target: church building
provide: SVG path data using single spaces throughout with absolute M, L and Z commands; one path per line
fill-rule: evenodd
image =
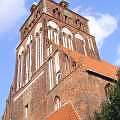
M 88 23 L 90 21 L 69 9 L 69 4 L 66 0 L 62 0 L 58 3 L 52 0 L 42 0 L 38 3 L 34 3 L 30 9 L 31 13 L 23 25 L 20 29 L 20 37 L 19 44 L 16 49 L 16 62 L 15 73 L 14 78 L 10 90 L 8 98 L 6 101 L 6 106 L 2 120 L 89 120 L 93 119 L 95 112 L 100 110 L 102 102 L 106 100 L 107 91 L 110 85 L 114 83 L 118 79 L 116 74 L 118 69 L 119 68 L 101 59 L 99 53 L 98 49 L 96 45 L 95 37 L 90 34 Z

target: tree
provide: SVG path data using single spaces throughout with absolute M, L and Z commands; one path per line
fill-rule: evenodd
M 100 113 L 95 113 L 95 120 L 120 120 L 120 70 L 119 70 L 117 75 L 118 77 L 118 79 L 114 85 L 110 86 L 110 88 L 108 92 L 107 101 L 106 99 L 105 103 L 103 103 L 102 108 Z

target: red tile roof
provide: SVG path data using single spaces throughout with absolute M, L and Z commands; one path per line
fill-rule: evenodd
M 101 60 L 102 61 L 91 59 L 90 57 L 86 57 L 85 59 L 84 57 L 84 64 L 86 68 L 87 69 L 98 73 L 107 77 L 111 78 L 115 80 L 117 80 L 117 75 L 118 67 L 115 66 L 105 61 Z
M 55 112 L 48 117 L 47 116 L 47 120 L 80 120 L 75 110 L 72 105 L 72 104 L 69 103 L 67 104 L 59 110 Z
M 61 50 L 72 57 L 76 62 L 78 62 L 84 66 L 86 70 L 90 70 L 94 72 L 98 73 L 107 77 L 109 77 L 113 79 L 117 80 L 117 72 L 119 68 L 118 67 L 107 62 L 102 60 L 98 60 L 90 57 L 89 56 L 85 56 L 75 51 L 73 51 L 69 49 L 65 48 L 61 46 L 59 46 L 60 51 Z

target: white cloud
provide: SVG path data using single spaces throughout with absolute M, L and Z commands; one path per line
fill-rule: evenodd
M 80 6 L 77 7 L 73 10 L 78 12 L 79 10 L 81 14 L 90 20 L 89 22 L 90 32 L 90 33 L 96 37 L 96 41 L 99 48 L 101 48 L 104 42 L 105 39 L 106 41 L 106 37 L 107 38 L 113 33 L 114 33 L 117 28 L 118 24 L 117 18 L 109 14 L 105 13 L 106 14 L 100 13 L 98 13 L 93 10 L 90 8 L 84 9 L 86 10 L 82 9 L 81 8 Z
M 16 25 L 16 21 L 17 22 L 25 15 L 26 15 L 25 0 L 1 0 L 0 3 L 0 33 L 2 32 L 6 32 L 12 28 L 12 27 Z
M 109 37 L 113 32 L 114 34 L 114 32 L 117 28 L 117 22 L 116 18 L 108 14 L 101 14 L 98 18 L 93 16 L 88 16 L 86 17 L 90 20 L 89 24 L 90 28 L 90 32 L 96 37 L 97 44 L 99 48 L 101 48 L 105 39 Z

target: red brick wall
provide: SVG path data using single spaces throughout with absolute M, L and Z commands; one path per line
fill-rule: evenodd
M 59 84 L 54 87 L 50 92 L 49 88 L 48 67 L 48 62 L 49 58 L 47 58 L 47 47 L 51 44 L 48 40 L 47 35 L 47 22 L 52 20 L 53 21 L 60 26 L 60 30 L 64 27 L 67 27 L 73 34 L 74 35 L 78 32 L 82 35 L 86 42 L 86 43 L 88 47 L 88 42 L 86 38 L 91 37 L 95 48 L 95 52 L 91 51 L 87 46 L 86 48 L 88 56 L 93 57 L 91 58 L 100 60 L 97 46 L 96 48 L 95 38 L 89 34 L 88 26 L 87 24 L 87 20 L 80 16 L 74 13 L 69 10 L 70 13 L 73 19 L 73 20 L 68 19 L 70 20 L 65 21 L 63 15 L 62 17 L 62 13 L 65 10 L 53 2 L 47 1 L 47 5 L 49 14 L 42 14 L 36 11 L 40 10 L 42 4 L 38 6 L 37 10 L 32 14 L 34 19 L 30 18 L 33 20 L 28 19 L 28 22 L 31 22 L 32 25 L 28 27 L 26 22 L 21 30 L 21 43 L 18 47 L 16 53 L 17 51 L 17 53 L 16 57 L 21 46 L 25 47 L 28 35 L 32 35 L 33 36 L 32 47 L 32 76 L 31 80 L 18 91 L 16 91 L 17 78 L 17 74 L 18 62 L 16 58 L 16 64 L 15 77 L 12 85 L 13 89 L 10 92 L 10 93 L 11 99 L 7 99 L 10 101 L 6 106 L 6 111 L 4 115 L 4 119 L 2 120 L 8 120 L 12 116 L 13 119 L 19 120 L 23 120 L 25 115 L 25 106 L 28 105 L 28 112 L 29 120 L 41 120 L 45 118 L 47 116 L 54 112 L 54 99 L 56 95 L 60 97 L 63 106 L 66 102 L 71 102 L 80 116 L 81 120 L 87 119 L 92 116 L 93 116 L 94 111 L 98 109 L 101 103 L 105 98 L 104 88 L 107 83 L 104 79 L 94 75 L 88 74 L 80 64 L 76 63 L 76 66 L 73 66 L 73 62 L 76 62 L 69 56 L 62 52 L 60 52 L 60 64 L 62 76 L 62 78 L 59 82 Z M 44 40 L 44 63 L 42 67 L 36 71 L 35 66 L 35 51 L 36 53 L 35 47 L 36 43 L 35 42 L 35 36 L 34 32 L 36 27 L 39 22 L 43 22 Z M 74 50 L 79 52 L 82 54 L 84 54 L 80 43 L 74 37 L 73 42 L 73 44 Z M 75 18 L 79 18 L 86 27 L 85 31 L 81 28 L 78 29 L 75 25 Z M 59 8 L 57 9 L 61 12 L 61 16 L 53 15 L 53 10 L 55 8 Z M 60 32 L 60 44 L 63 45 L 62 38 L 62 33 Z M 38 78 L 39 74 L 43 71 L 45 72 L 39 77 Z M 54 50 L 53 51 L 55 52 L 57 48 L 56 49 L 53 45 Z M 27 29 L 25 34 L 24 30 L 25 29 L 25 27 Z M 26 76 L 23 76 L 25 82 Z M 54 57 L 54 52 L 52 56 L 50 57 Z M 65 68 L 65 64 L 67 68 L 66 70 Z M 25 67 L 24 69 L 24 74 L 25 72 Z M 56 78 L 54 75 L 54 79 Z

